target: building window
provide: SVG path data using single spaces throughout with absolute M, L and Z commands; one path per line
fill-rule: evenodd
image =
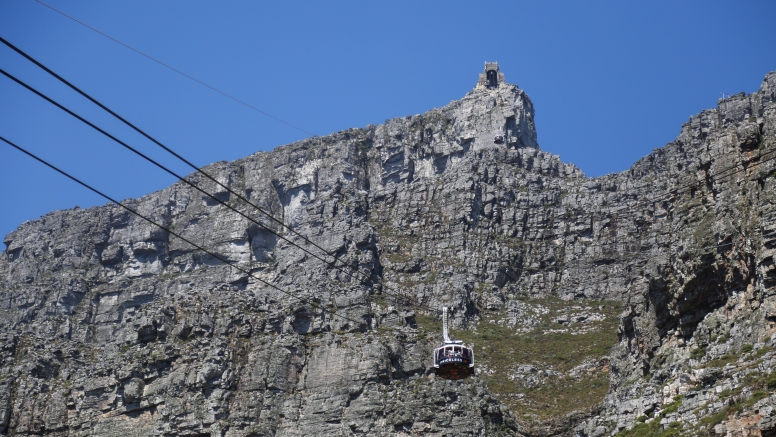
M 493 88 L 497 87 L 498 83 L 498 73 L 494 70 L 488 70 L 487 73 L 487 78 L 488 86 L 489 88 Z

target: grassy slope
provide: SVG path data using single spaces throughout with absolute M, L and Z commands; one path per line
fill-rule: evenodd
M 540 305 L 550 311 L 540 317 L 540 323 L 529 332 L 521 334 L 515 332 L 518 326 L 510 328 L 496 322 L 504 319 L 504 314 L 496 312 L 483 312 L 481 323 L 469 330 L 451 331 L 453 337 L 475 345 L 475 355 L 478 368 L 477 375 L 487 383 L 490 390 L 509 406 L 514 413 L 528 421 L 541 421 L 561 417 L 573 411 L 584 410 L 594 406 L 601 402 L 609 387 L 608 365 L 605 359 L 617 339 L 617 317 L 622 309 L 618 302 L 606 301 L 594 302 L 564 301 L 557 299 L 534 299 L 525 302 L 531 305 Z M 589 322 L 585 327 L 587 332 L 574 334 L 581 327 L 572 323 L 567 332 L 550 332 L 564 328 L 553 320 L 573 307 L 586 306 L 605 317 L 603 321 Z M 540 385 L 524 384 L 518 379 L 509 378 L 520 364 L 533 364 L 539 369 L 549 369 L 560 374 L 547 376 Z M 420 316 L 418 320 L 418 328 L 437 336 L 441 331 L 441 322 Z M 589 369 L 582 370 L 572 377 L 568 372 L 585 362 L 594 363 Z

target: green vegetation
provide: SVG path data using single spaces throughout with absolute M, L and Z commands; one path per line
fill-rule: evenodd
M 432 333 L 437 332 L 441 333 L 441 321 L 431 316 L 426 315 L 422 314 L 418 314 L 414 317 L 419 331 L 423 332 L 423 331 Z
M 737 356 L 730 354 L 725 354 L 718 358 L 714 359 L 710 361 L 706 364 L 706 367 L 723 367 L 726 365 L 737 361 Z
M 745 402 L 745 406 L 751 406 L 755 404 L 757 402 L 765 398 L 769 395 L 767 391 L 765 391 L 760 390 L 753 393 L 752 393 L 751 397 L 746 400 Z
M 475 345 L 475 357 L 480 373 L 484 367 L 490 372 L 479 374 L 491 391 L 510 407 L 514 413 L 533 420 L 556 418 L 576 410 L 584 410 L 601 402 L 609 387 L 608 363 L 582 370 L 574 378 L 566 373 L 585 362 L 596 362 L 609 354 L 610 349 L 617 341 L 617 317 L 621 311 L 620 303 L 611 301 L 586 302 L 562 300 L 555 298 L 525 301 L 533 306 L 540 306 L 550 310 L 539 317 L 539 324 L 530 332 L 523 334 L 515 334 L 516 327 L 509 327 L 495 323 L 505 318 L 504 312 L 482 312 L 482 321 L 473 329 L 451 332 L 453 337 Z M 576 306 L 588 306 L 593 308 L 587 312 L 595 312 L 605 315 L 604 320 L 586 324 L 583 332 L 580 325 L 574 323 L 567 332 L 550 332 L 566 328 L 552 320 Z M 534 387 L 527 387 L 509 377 L 520 364 L 532 364 L 541 369 L 550 369 L 565 375 L 547 377 L 542 384 Z M 419 330 L 436 334 L 441 332 L 441 322 L 430 317 L 419 315 L 416 319 Z
M 662 409 L 661 413 L 661 417 L 664 417 L 669 414 L 676 412 L 681 405 L 683 399 L 681 395 L 679 395 L 674 398 L 674 402 L 671 403 L 667 405 Z
M 182 276 L 182 272 L 169 269 L 160 275 L 156 278 L 160 281 L 168 281 L 180 276 Z
M 753 345 L 749 344 L 744 344 L 741 349 L 741 353 L 743 354 L 748 353 L 753 351 Z
M 706 429 L 710 429 L 725 420 L 729 414 L 732 414 L 732 410 L 733 406 L 728 406 L 720 411 L 710 416 L 706 416 L 700 419 L 698 425 Z
M 691 358 L 697 360 L 701 358 L 706 355 L 707 349 L 706 347 L 700 347 L 693 350 L 690 355 Z
M 776 390 L 776 374 L 770 374 L 766 379 L 766 388 L 771 391 Z
M 773 351 L 773 348 L 770 346 L 764 346 L 756 351 L 755 356 L 755 358 L 760 358 L 769 352 Z
M 387 255 L 387 259 L 392 263 L 399 263 L 411 261 L 413 259 L 412 255 L 405 253 L 394 252 Z

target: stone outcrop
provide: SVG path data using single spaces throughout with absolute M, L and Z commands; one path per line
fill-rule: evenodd
M 678 428 L 703 435 L 748 429 L 752 436 L 776 434 L 776 408 L 770 380 L 776 324 L 776 159 L 776 73 L 769 73 L 757 93 L 733 96 L 689 119 L 675 141 L 645 157 L 624 172 L 592 179 L 538 147 L 532 103 L 523 90 L 499 80 L 493 87 L 485 81 L 460 100 L 422 114 L 303 141 L 203 170 L 294 230 L 290 232 L 205 177 L 194 173 L 187 178 L 213 195 L 208 198 L 182 182 L 125 204 L 238 267 L 231 267 L 115 205 L 55 212 L 24 224 L 5 238 L 0 274 L 0 431 L 17 435 L 189 435 L 193 436 L 378 435 L 530 435 L 533 428 L 521 423 L 479 376 L 461 382 L 435 379 L 429 356 L 439 340 L 419 328 L 415 320 L 448 305 L 456 328 L 476 328 L 484 311 L 503 311 L 518 331 L 531 323 L 520 299 L 557 296 L 565 300 L 620 300 L 624 306 L 616 344 L 608 360 L 611 388 L 599 408 L 564 418 L 545 432 L 582 436 L 609 435 L 636 427 Z M 597 315 L 580 311 L 557 318 L 561 329 Z M 530 367 L 520 368 L 515 378 L 539 384 Z M 247 214 L 252 221 L 232 212 L 222 202 Z

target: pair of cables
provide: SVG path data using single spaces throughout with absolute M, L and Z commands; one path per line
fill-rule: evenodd
M 229 192 L 296 236 L 300 237 L 304 242 L 322 251 L 325 255 L 317 254 L 230 205 L 217 198 L 182 176 L 178 174 L 65 107 L 4 70 L 0 69 L 0 73 L 99 132 L 129 150 L 232 211 L 236 212 L 251 222 L 326 264 L 330 268 L 334 268 L 352 279 L 357 275 L 372 280 L 369 276 L 346 264 L 353 271 L 347 271 L 337 265 L 338 259 L 300 233 L 251 202 L 243 195 L 236 192 L 193 164 L 134 125 L 65 79 L 0 36 L 0 41 L 54 77 L 162 148 Z M 4 138 L 3 141 L 83 186 L 160 228 L 177 237 L 196 248 L 275 289 L 309 304 L 313 304 L 262 279 L 209 250 L 189 240 L 167 228 L 88 185 L 69 174 Z M 401 293 L 392 293 L 383 287 L 383 293 L 399 300 L 404 305 L 433 312 L 438 311 L 425 306 Z M 325 258 L 334 257 L 333 262 Z
M 289 297 L 314 307 L 320 307 L 318 303 L 301 297 L 271 283 L 254 274 L 249 270 L 239 266 L 218 254 L 194 242 L 160 223 L 132 208 L 122 203 L 52 164 L 5 138 L 0 135 L 0 140 L 30 157 L 100 196 L 149 223 L 161 229 L 185 242 L 195 248 L 209 255 L 223 263 L 239 271 Z M 365 322 L 356 320 L 340 314 L 332 313 L 332 317 L 338 317 L 344 320 L 355 323 L 358 326 Z

